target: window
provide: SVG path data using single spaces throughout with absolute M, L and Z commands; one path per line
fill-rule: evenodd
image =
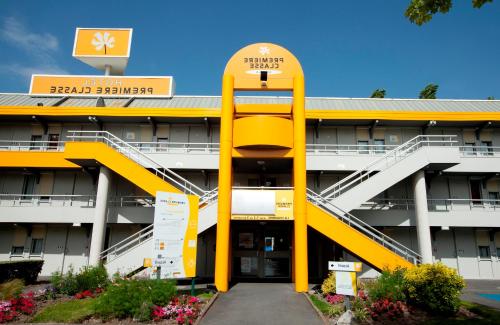
M 467 155 L 475 155 L 475 151 L 476 151 L 475 147 L 475 143 L 465 143 L 464 150 L 464 154 Z
M 368 141 L 364 140 L 359 140 L 357 141 L 358 149 L 358 153 L 361 154 L 369 154 L 369 152 Z
M 489 192 L 488 194 L 488 198 L 490 201 L 489 200 L 490 205 L 500 205 L 500 193 L 498 192 Z
M 41 144 L 42 136 L 40 135 L 33 135 L 31 136 L 30 145 L 30 150 L 41 150 Z
M 31 244 L 30 255 L 41 255 L 42 251 L 43 241 L 43 239 L 41 239 L 33 238 Z
M 482 197 L 481 192 L 482 191 L 481 180 L 477 180 L 471 179 L 470 182 L 470 189 L 471 197 L 473 205 L 482 205 L 482 200 L 481 202 Z
M 489 246 L 479 246 L 479 254 L 480 258 L 490 258 L 491 254 L 490 255 L 490 250 Z
M 49 140 L 47 149 L 50 150 L 57 150 L 59 143 L 59 134 L 49 134 Z
M 385 153 L 385 140 L 383 139 L 375 139 L 374 142 L 375 148 L 375 153 L 377 154 L 381 154 Z
M 480 150 L 481 155 L 493 155 L 492 141 L 481 141 Z
M 22 187 L 23 200 L 30 200 L 34 197 L 30 196 L 35 193 L 34 192 L 35 186 L 37 179 L 36 175 L 26 175 L 24 179 L 23 188 Z
M 160 151 L 168 151 L 168 147 L 169 139 L 167 138 L 157 138 L 157 144 L 158 142 L 157 150 Z
M 497 258 L 500 258 L 500 247 L 497 247 L 496 250 Z
M 11 251 L 11 256 L 21 256 L 23 255 L 24 247 L 25 246 L 12 246 Z

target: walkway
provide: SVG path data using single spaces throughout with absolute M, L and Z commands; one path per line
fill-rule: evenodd
M 238 283 L 226 293 L 220 295 L 203 319 L 200 324 L 203 325 L 227 325 L 270 324 L 276 325 L 283 324 L 289 325 L 296 324 L 321 325 L 323 323 L 313 308 L 304 296 L 295 292 L 293 288 L 293 284 L 287 283 Z
M 500 295 L 500 280 L 466 280 L 466 287 L 463 292 L 461 299 L 472 302 L 488 306 L 493 308 L 500 309 L 500 301 L 498 300 L 488 299 L 480 294 L 495 294 L 498 298 Z

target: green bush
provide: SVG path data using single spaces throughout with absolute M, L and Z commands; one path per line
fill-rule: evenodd
M 408 300 L 410 304 L 415 304 L 431 311 L 443 314 L 451 314 L 456 312 L 460 305 L 460 298 L 461 290 L 465 287 L 465 283 L 462 277 L 454 269 L 450 268 L 439 262 L 435 264 L 423 264 L 406 271 L 404 275 L 404 284 Z
M 0 262 L 0 283 L 2 283 L 14 279 L 22 279 L 25 284 L 31 284 L 35 283 L 42 268 L 44 261 L 42 260 L 24 260 L 22 261 L 18 261 Z
M 405 288 L 404 283 L 404 279 L 405 269 L 398 268 L 392 271 L 386 270 L 382 271 L 381 275 L 374 281 L 365 284 L 368 291 L 368 295 L 372 301 L 375 301 L 383 299 L 387 299 L 394 302 L 399 301 L 406 301 L 406 297 L 404 291 Z
M 336 287 L 335 272 L 330 272 L 328 276 L 323 282 L 321 286 L 321 290 L 323 294 L 323 295 L 334 294 L 336 293 Z
M 79 292 L 87 290 L 93 291 L 98 288 L 105 288 L 109 282 L 107 271 L 103 266 L 94 267 L 90 266 L 86 266 L 81 268 L 79 273 L 75 274 L 72 268 L 69 269 L 67 273 L 63 275 L 59 272 L 54 273 L 51 278 L 51 282 L 57 292 L 60 293 L 70 295 L 74 295 Z
M 126 280 L 117 278 L 116 282 L 109 286 L 107 290 L 97 299 L 95 308 L 98 315 L 105 319 L 116 318 L 121 319 L 131 317 L 136 320 L 145 321 L 151 319 L 151 309 L 153 305 L 159 305 L 163 306 L 169 303 L 176 293 L 175 282 L 162 280 L 134 279 Z
M 24 284 L 22 280 L 18 279 L 16 279 L 0 284 L 0 300 L 8 300 L 13 298 L 21 294 L 24 287 Z

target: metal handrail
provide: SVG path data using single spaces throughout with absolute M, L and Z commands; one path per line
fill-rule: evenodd
M 128 142 L 130 145 L 135 147 L 142 152 L 157 153 L 161 153 L 176 152 L 180 151 L 193 153 L 215 153 L 219 152 L 220 147 L 219 143 L 207 143 L 185 142 Z
M 28 140 L 0 140 L 0 151 L 4 150 L 13 151 L 62 151 L 64 147 L 64 141 L 36 140 L 32 141 Z
M 497 157 L 500 153 L 500 147 L 496 146 L 472 146 L 468 145 L 470 146 L 460 146 L 458 147 L 462 157 L 467 157 L 471 156 L 476 157 L 478 156 L 483 157 Z
M 344 178 L 321 192 L 319 193 L 326 198 L 333 198 L 337 197 L 347 190 L 352 186 L 356 185 L 368 179 L 376 172 L 382 170 L 391 166 L 415 151 L 425 145 L 430 146 L 434 144 L 444 145 L 448 144 L 451 146 L 458 141 L 452 139 L 456 137 L 455 135 L 419 135 L 402 144 L 378 159 L 370 163 L 364 167 Z M 447 139 L 449 140 L 431 140 L 435 138 Z
M 384 154 L 389 151 L 397 147 L 399 145 L 374 145 L 366 144 L 368 145 L 350 144 L 306 144 L 306 153 L 326 153 L 340 155 L 338 154 L 343 154 L 350 155 L 348 154 L 371 155 L 377 155 Z
M 395 240 L 379 231 L 351 214 L 339 208 L 333 204 L 328 199 L 323 197 L 319 194 L 307 188 L 307 196 L 308 200 L 329 214 L 343 222 L 383 246 L 389 249 L 414 264 L 421 263 L 421 256 L 417 253 Z
M 11 207 L 25 207 L 28 203 L 32 206 L 48 205 L 51 206 L 56 202 L 61 203 L 62 201 L 62 206 L 94 207 L 95 203 L 95 195 L 69 195 L 61 194 L 63 195 L 49 194 L 0 194 L 0 206 L 6 206 L 1 203 L 6 201 L 11 202 Z M 75 202 L 84 203 L 84 205 L 75 205 Z
M 495 211 L 500 208 L 500 200 L 490 199 L 455 199 L 445 198 L 443 199 L 427 199 L 427 203 L 429 211 L 452 211 L 456 207 L 463 207 L 467 206 L 470 210 L 477 209 L 488 209 L 488 211 Z M 373 199 L 361 205 L 360 209 L 379 210 L 387 209 L 408 210 L 414 206 L 414 199 L 405 199 L 401 198 L 399 199 Z
M 71 130 L 69 138 L 73 140 L 78 139 L 94 140 L 96 142 L 102 142 L 140 164 L 143 165 L 145 160 L 154 171 L 155 175 L 175 184 L 179 187 L 186 193 L 196 195 L 202 197 L 205 193 L 205 191 L 173 171 L 163 166 L 136 148 L 107 131 L 87 131 Z M 165 172 L 162 171 L 154 166 L 162 168 Z

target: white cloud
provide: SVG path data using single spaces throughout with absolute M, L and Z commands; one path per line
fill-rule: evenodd
M 24 24 L 14 17 L 8 17 L 3 21 L 3 25 L 0 29 L 0 39 L 22 50 L 27 57 L 31 59 L 29 63 L 18 63 L 4 64 L 0 65 L 0 72 L 18 75 L 24 77 L 29 77 L 34 73 L 61 74 L 67 74 L 68 72 L 60 66 L 54 56 L 59 50 L 59 42 L 56 36 L 49 33 L 37 33 L 29 30 Z

